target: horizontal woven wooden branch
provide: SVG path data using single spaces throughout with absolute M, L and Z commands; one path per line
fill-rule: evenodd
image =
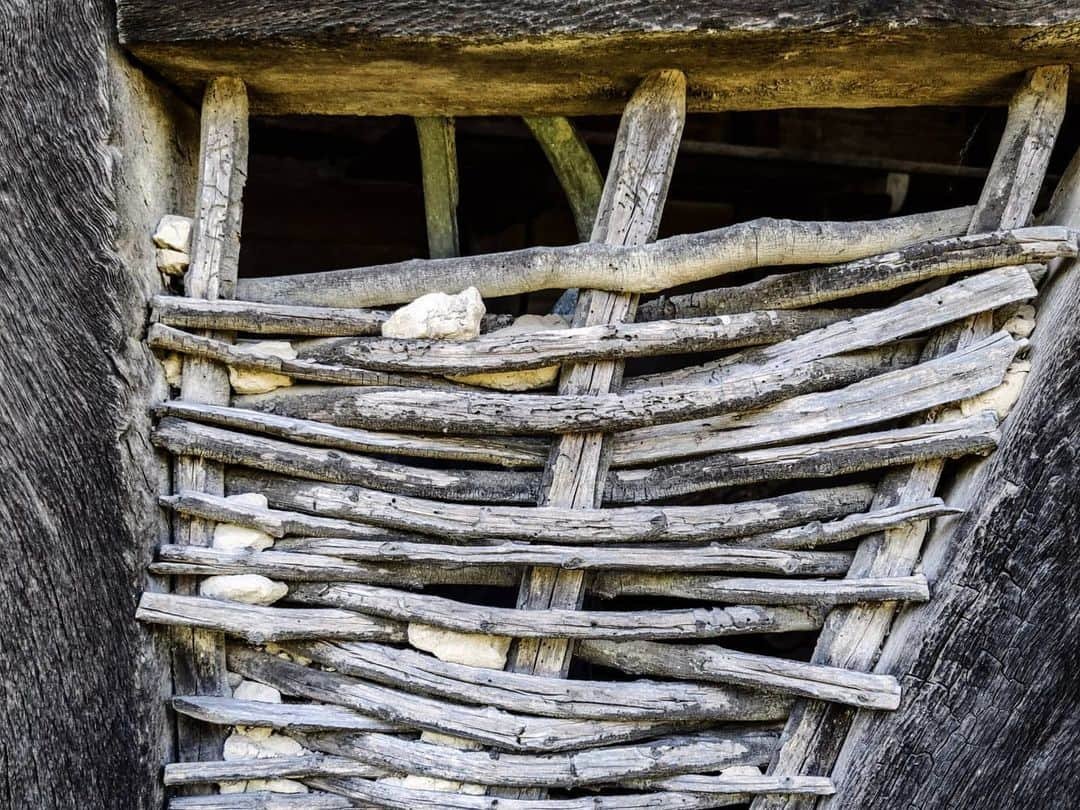
M 596 243 L 552 248 L 539 248 L 458 258 L 410 261 L 363 268 L 267 278 L 241 279 L 236 296 L 244 300 L 284 304 L 365 307 L 407 302 L 430 292 L 454 292 L 473 286 L 485 297 L 506 296 L 547 289 L 584 288 L 638 293 L 651 292 L 756 267 L 826 263 L 851 260 L 898 249 L 906 245 L 964 234 L 970 222 L 971 207 L 869 222 L 799 222 L 790 220 L 760 219 L 705 233 L 670 237 L 639 247 L 615 247 Z

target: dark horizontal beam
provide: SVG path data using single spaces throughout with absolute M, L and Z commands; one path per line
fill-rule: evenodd
M 548 0 L 450 0 L 436 3 L 400 0 L 372 3 L 320 0 L 266 4 L 252 0 L 177 0 L 166 5 L 150 0 L 118 0 L 120 39 L 137 57 L 192 94 L 212 75 L 238 75 L 248 83 L 254 113 L 393 114 L 576 114 L 618 111 L 642 75 L 657 68 L 679 68 L 689 76 L 688 107 L 693 110 L 989 104 L 1006 102 L 1024 70 L 1037 65 L 1078 61 L 1080 2 L 1029 0 L 974 5 L 966 0 L 866 0 L 853 4 L 794 2 L 704 0 L 694 4 L 666 4 L 653 0 L 553 3 Z

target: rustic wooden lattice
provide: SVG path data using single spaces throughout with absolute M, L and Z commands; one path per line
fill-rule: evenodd
M 1008 394 L 1022 377 L 1023 338 L 1001 327 L 1032 296 L 1046 261 L 1077 253 L 1076 233 L 1052 224 L 1027 228 L 1064 107 L 1065 71 L 1046 67 L 1031 72 L 1015 96 L 1004 135 L 978 206 L 870 222 L 812 224 L 769 219 L 655 242 L 684 119 L 685 79 L 675 70 L 647 76 L 624 113 L 606 183 L 565 119 L 528 119 L 567 191 L 585 245 L 458 258 L 453 123 L 447 119 L 418 119 L 432 260 L 293 277 L 236 281 L 248 117 L 244 86 L 231 78 L 211 82 L 204 100 L 200 189 L 187 296 L 156 299 L 149 345 L 185 355 L 181 399 L 161 404 L 155 442 L 175 456 L 174 543 L 161 549 L 154 571 L 176 576 L 173 593 L 145 593 L 138 617 L 176 628 L 175 683 L 180 761 L 165 768 L 174 808 L 708 808 L 753 801 L 753 808 L 810 806 L 834 790 L 828 776 L 856 711 L 896 710 L 902 700 L 897 680 L 873 667 L 898 605 L 930 598 L 917 564 L 927 521 L 957 512 L 935 495 L 945 459 L 992 452 Z M 560 287 L 574 318 L 571 329 L 452 342 L 378 338 L 388 306 L 471 286 L 489 297 Z M 504 671 L 442 660 L 407 645 L 409 625 L 513 638 Z M 290 586 L 280 605 L 260 606 L 197 596 L 199 577 L 261 575 Z M 726 636 L 821 630 L 810 663 L 722 647 Z M 499 393 L 452 381 L 447 377 L 534 369 L 562 365 L 557 393 Z M 222 736 L 229 726 L 271 728 L 303 745 L 274 758 L 222 758 Z M 307 383 L 256 396 L 231 396 L 227 367 L 277 373 Z M 231 551 L 212 547 L 219 523 L 259 530 L 275 540 L 271 550 Z M 280 690 L 286 704 L 232 698 L 226 669 Z M 233 334 L 287 336 L 299 354 L 287 360 L 232 344 Z M 657 355 L 687 356 L 678 369 L 622 379 L 625 359 Z M 728 287 L 638 301 L 640 295 L 729 274 Z M 625 677 L 610 680 L 567 679 L 574 657 Z M 268 791 L 211 795 L 213 784 L 280 779 Z M 600 599 L 663 598 L 664 608 L 604 609 Z M 786 265 L 809 266 L 745 283 L 738 272 Z M 491 605 L 487 589 L 518 588 L 517 608 Z M 250 491 L 267 496 L 271 509 L 225 498 Z M 880 305 L 852 310 L 846 300 L 869 293 Z M 455 599 L 431 592 L 435 586 L 458 586 Z

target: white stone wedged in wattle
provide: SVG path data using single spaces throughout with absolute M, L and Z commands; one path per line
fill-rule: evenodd
M 268 703 L 282 703 L 282 694 L 275 688 L 252 680 L 244 680 L 233 690 L 233 697 L 238 700 L 244 700 Z
M 444 293 L 432 293 L 422 296 L 395 311 L 381 328 L 383 337 L 422 339 L 472 340 L 480 334 L 481 322 L 486 310 L 480 293 L 474 286 L 454 295 L 448 295 Z
M 250 369 L 243 369 L 231 366 L 228 368 L 230 383 L 235 392 L 241 394 L 256 394 L 265 393 L 283 387 L 291 386 L 293 382 L 290 377 L 272 372 Z M 296 359 L 297 353 L 288 341 L 257 341 L 237 344 L 236 348 L 242 351 L 250 351 L 290 360 Z
M 215 526 L 212 544 L 213 548 L 228 551 L 262 551 L 274 545 L 274 538 L 270 535 L 257 529 L 230 524 L 218 524 Z
M 429 625 L 417 623 L 409 623 L 407 633 L 408 641 L 414 647 L 431 653 L 445 662 L 462 664 L 477 667 L 496 669 L 502 669 L 505 665 L 511 639 L 506 636 L 501 636 L 459 632 Z
M 190 254 L 191 249 L 191 241 L 193 226 L 193 218 L 172 214 L 167 214 L 160 219 L 152 237 L 154 244 L 159 248 Z
M 285 596 L 288 591 L 288 586 L 261 575 L 251 574 L 240 574 L 238 575 L 215 575 L 204 578 L 199 585 L 199 593 L 204 597 L 226 601 L 234 601 L 257 605 L 269 605 Z
M 548 387 L 557 380 L 560 369 L 559 364 L 540 368 L 516 371 L 449 376 L 450 379 L 472 385 L 503 391 L 520 391 L 533 390 Z M 553 314 L 545 315 L 536 315 L 526 314 L 518 317 L 508 326 L 492 331 L 489 335 L 510 335 L 569 328 L 569 323 L 561 316 Z

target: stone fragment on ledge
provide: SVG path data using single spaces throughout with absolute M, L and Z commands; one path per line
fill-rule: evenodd
M 432 293 L 422 296 L 395 311 L 381 327 L 383 337 L 419 339 L 473 340 L 480 334 L 481 322 L 486 310 L 481 295 L 475 287 L 470 287 L 454 296 L 443 293 Z
M 199 585 L 199 594 L 205 597 L 225 601 L 233 601 L 256 605 L 269 605 L 284 597 L 288 592 L 288 586 L 258 574 L 238 574 L 234 575 L 215 575 L 204 578 Z
M 442 661 L 484 668 L 502 669 L 505 665 L 511 639 L 505 636 L 465 633 L 419 623 L 409 623 L 407 633 L 409 643 L 414 647 L 431 653 Z
M 190 254 L 193 225 L 193 218 L 172 214 L 167 214 L 160 219 L 152 237 L 154 244 L 159 248 Z
M 257 394 L 266 393 L 282 387 L 292 386 L 293 382 L 290 377 L 278 373 L 253 369 L 245 369 L 229 366 L 230 385 L 237 394 Z M 237 349 L 275 356 L 282 359 L 293 360 L 298 354 L 288 341 L 257 341 L 237 345 Z

